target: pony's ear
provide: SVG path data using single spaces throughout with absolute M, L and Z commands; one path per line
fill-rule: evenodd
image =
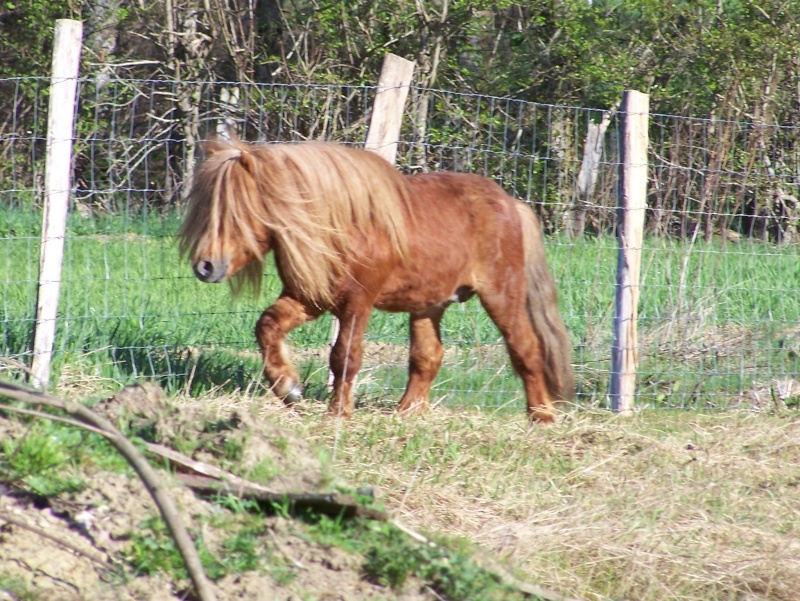
M 238 137 L 234 137 L 230 140 L 220 138 L 208 140 L 201 143 L 201 147 L 206 158 L 208 158 L 221 151 L 230 151 L 235 150 L 239 152 L 239 161 L 243 168 L 250 174 L 254 174 L 256 169 L 256 162 L 248 144 L 239 141 Z
M 256 170 L 256 163 L 255 158 L 249 150 L 244 148 L 240 148 L 240 154 L 239 161 L 241 165 L 250 175 L 254 175 Z

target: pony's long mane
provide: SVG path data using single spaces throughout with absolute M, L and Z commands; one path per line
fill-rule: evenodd
M 406 250 L 406 220 L 408 216 L 408 193 L 404 178 L 394 167 L 376 154 L 343 146 L 316 142 L 252 145 L 243 142 L 218 140 L 206 144 L 207 157 L 196 172 L 188 204 L 188 213 L 179 233 L 181 254 L 191 256 L 199 247 L 224 248 L 243 243 L 256 259 L 234 276 L 231 285 L 235 293 L 249 284 L 256 292 L 262 279 L 264 258 L 263 244 L 255 232 L 267 230 L 283 282 L 302 293 L 313 302 L 331 302 L 335 282 L 342 274 L 346 259 L 350 258 L 354 232 L 366 235 L 375 229 L 385 233 L 397 254 L 402 258 Z

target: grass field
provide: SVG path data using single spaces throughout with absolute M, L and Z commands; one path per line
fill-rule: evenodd
M 273 268 L 266 273 L 261 298 L 232 300 L 227 287 L 200 284 L 180 261 L 173 238 L 178 219 L 151 215 L 146 218 L 72 219 L 69 226 L 55 356 L 55 377 L 89 377 L 124 383 L 141 376 L 153 376 L 170 389 L 200 393 L 220 386 L 230 391 L 259 385 L 259 361 L 251 329 L 258 315 L 280 289 Z M 639 403 L 667 407 L 720 407 L 794 398 L 800 385 L 794 382 L 800 369 L 800 263 L 796 247 L 778 247 L 754 241 L 726 244 L 719 241 L 691 243 L 665 239 L 647 239 L 644 255 L 639 329 L 640 349 Z M 548 259 L 559 284 L 561 310 L 573 339 L 581 405 L 603 407 L 607 386 L 616 258 L 616 241 L 601 237 L 569 242 L 559 238 L 547 240 Z M 522 406 L 520 386 L 509 368 L 499 335 L 476 300 L 450 308 L 443 324 L 448 352 L 433 395 L 448 405 Z M 0 355 L 23 358 L 29 354 L 35 310 L 38 246 L 37 221 L 9 212 L 0 239 L 0 285 L 3 289 Z M 367 351 L 359 389 L 362 402 L 375 402 L 398 396 L 405 383 L 407 333 L 406 316 L 375 313 L 369 328 Z M 331 323 L 327 316 L 296 331 L 290 339 L 310 394 L 324 394 L 325 366 Z
M 320 408 L 287 416 L 274 416 L 272 405 L 263 412 L 281 421 L 289 420 L 306 439 L 335 453 L 337 468 L 352 482 L 375 484 L 400 517 L 415 528 L 466 539 L 520 570 L 525 579 L 580 598 L 654 601 L 795 599 L 800 586 L 800 497 L 797 493 L 800 475 L 800 419 L 796 410 L 781 414 L 755 414 L 741 411 L 715 412 L 645 411 L 628 420 L 590 411 L 572 414 L 552 429 L 528 429 L 521 415 L 486 411 L 444 410 L 407 422 L 366 410 L 347 426 L 320 419 Z

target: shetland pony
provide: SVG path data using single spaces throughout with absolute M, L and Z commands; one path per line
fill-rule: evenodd
M 196 277 L 211 284 L 229 280 L 235 294 L 248 284 L 258 290 L 266 255 L 272 250 L 283 289 L 276 301 L 259 318 L 254 331 L 262 354 L 265 375 L 275 393 L 288 404 L 302 397 L 300 381 L 288 359 L 284 339 L 288 332 L 327 311 L 338 317 L 341 329 L 329 355 L 334 387 L 329 413 L 349 418 L 354 410 L 352 387 L 362 361 L 362 341 L 373 306 L 385 311 L 410 313 L 409 382 L 397 409 L 402 415 L 429 409 L 429 389 L 444 356 L 439 327 L 447 306 L 476 296 L 505 339 L 512 365 L 523 381 L 530 420 L 545 422 L 554 421 L 553 401 L 572 399 L 574 389 L 569 339 L 558 309 L 555 283 L 546 263 L 539 222 L 531 210 L 488 179 L 476 175 L 440 172 L 405 176 L 374 152 L 320 142 L 257 145 L 217 140 L 205 144 L 206 157 L 196 172 L 188 200 L 188 211 L 179 233 L 181 255 L 190 259 Z

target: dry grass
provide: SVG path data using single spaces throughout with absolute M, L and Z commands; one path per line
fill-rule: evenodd
M 710 413 L 649 410 L 627 418 L 585 411 L 570 413 L 555 427 L 528 429 L 523 414 L 438 409 L 426 416 L 406 420 L 372 409 L 361 409 L 353 420 L 344 424 L 324 417 L 324 405 L 305 403 L 289 411 L 273 400 L 219 397 L 203 401 L 226 409 L 235 406 L 294 429 L 331 457 L 337 471 L 355 485 L 375 485 L 388 508 L 414 529 L 468 539 L 517 570 L 521 577 L 562 592 L 589 599 L 684 600 L 796 600 L 800 585 L 800 417 L 796 411 L 773 414 L 738 411 Z

